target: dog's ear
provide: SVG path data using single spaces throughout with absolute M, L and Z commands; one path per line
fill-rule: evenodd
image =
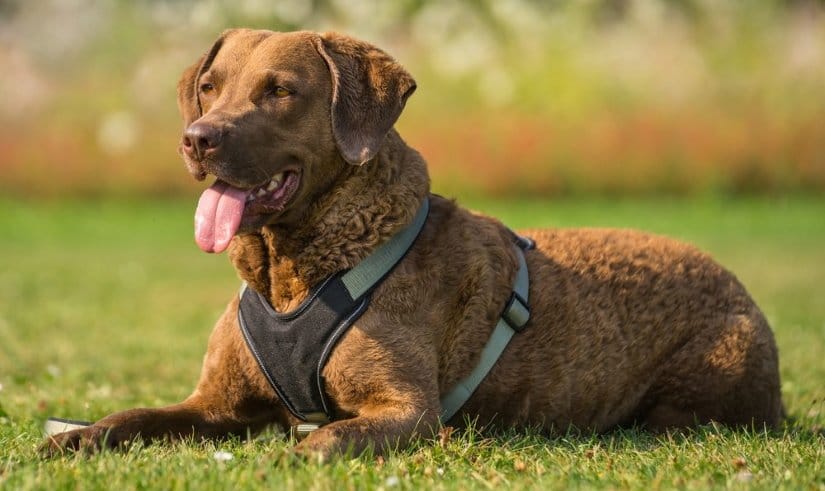
M 231 29 L 223 32 L 215 42 L 207 53 L 203 55 L 192 65 L 185 69 L 177 86 L 177 99 L 178 107 L 184 122 L 184 127 L 188 127 L 193 122 L 202 116 L 202 111 L 198 95 L 198 81 L 203 73 L 208 70 L 227 37 L 232 34 L 235 30 Z
M 332 80 L 332 101 L 331 114 L 333 134 L 340 153 L 347 162 L 358 165 L 362 164 L 374 157 L 386 136 L 400 115 L 407 99 L 415 90 L 416 82 L 404 68 L 385 52 L 368 43 L 335 33 L 324 33 L 314 40 L 316 48 L 329 67 Z
M 196 83 L 200 69 L 206 57 L 205 53 L 192 65 L 185 69 L 182 76 L 177 85 L 177 102 L 179 111 L 183 119 L 185 128 L 200 117 L 200 109 L 198 101 Z

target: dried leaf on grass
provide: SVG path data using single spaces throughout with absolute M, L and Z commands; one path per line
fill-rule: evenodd
M 449 426 L 444 426 L 439 430 L 438 435 L 439 446 L 443 448 L 447 446 L 450 441 L 455 429 Z

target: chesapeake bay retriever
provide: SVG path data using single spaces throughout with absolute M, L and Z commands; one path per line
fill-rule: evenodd
M 368 309 L 338 343 L 323 370 L 324 390 L 333 404 L 336 418 L 298 443 L 297 452 L 328 455 L 372 447 L 378 452 L 405 445 L 417 436 L 430 436 L 439 426 L 440 398 L 473 369 L 510 294 L 518 263 L 511 232 L 497 220 L 464 210 L 453 201 L 431 194 L 425 160 L 405 143 L 392 127 L 416 86 L 412 77 L 383 50 L 344 35 L 236 29 L 225 32 L 205 55 L 185 71 L 177 89 L 185 127 L 180 149 L 189 172 L 201 181 L 210 173 L 218 179 L 202 196 L 196 214 L 196 243 L 206 252 L 228 251 L 239 276 L 281 312 L 291 311 L 326 277 L 354 266 L 411 221 L 423 199 L 430 197 L 431 209 L 424 228 L 409 252 L 374 292 Z M 525 252 L 529 267 L 532 316 L 458 414 L 445 423 L 458 426 L 469 417 L 484 425 L 604 431 L 624 424 L 640 424 L 655 431 L 715 421 L 736 426 L 777 427 L 783 418 L 776 345 L 764 316 L 736 277 L 695 248 L 663 237 L 626 230 L 523 230 L 538 246 Z M 157 409 L 134 409 L 110 415 L 89 427 L 57 435 L 45 443 L 46 452 L 120 446 L 134 439 L 214 438 L 254 432 L 272 424 L 289 427 L 299 422 L 283 405 L 248 349 L 238 325 L 239 296 L 232 290 L 228 307 L 211 334 L 200 380 L 191 396 L 179 404 Z

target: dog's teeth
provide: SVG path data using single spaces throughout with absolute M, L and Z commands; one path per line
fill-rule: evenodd
M 248 194 L 246 198 L 246 202 L 247 202 L 251 201 L 255 199 L 255 196 L 251 193 L 249 194 Z
M 271 192 L 277 188 L 279 184 L 280 183 L 273 180 L 271 181 L 270 181 L 266 189 L 266 190 Z
M 275 183 L 276 183 L 276 185 L 280 184 L 283 178 L 283 173 L 280 173 L 272 177 L 271 181 Z
M 259 189 L 256 194 L 257 194 L 257 197 L 262 197 L 267 194 L 267 190 L 262 188 L 263 189 Z

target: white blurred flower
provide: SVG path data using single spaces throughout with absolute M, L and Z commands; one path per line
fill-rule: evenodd
M 496 41 L 487 24 L 473 11 L 456 2 L 433 2 L 421 10 L 412 22 L 411 31 L 414 42 L 429 52 L 433 66 L 442 76 L 456 78 L 486 69 L 495 64 L 501 53 Z
M 206 29 L 211 27 L 222 21 L 219 5 L 215 1 L 209 0 L 198 2 L 191 6 L 189 18 L 190 22 L 197 27 Z
M 269 14 L 273 10 L 272 5 L 276 4 L 281 2 L 269 2 L 265 0 L 242 0 L 237 2 L 238 8 L 244 15 L 251 17 L 263 17 Z
M 44 106 L 50 101 L 52 93 L 48 78 L 40 72 L 27 54 L 21 49 L 12 48 L 4 50 L 0 44 L 0 66 L 4 67 L 3 76 L 0 80 L 0 114 L 16 115 L 28 113 Z
M 278 18 L 285 22 L 295 24 L 301 24 L 307 19 L 312 12 L 312 2 L 301 0 L 280 0 L 276 2 L 262 2 L 266 5 L 269 6 Z
M 539 11 L 533 3 L 525 0 L 498 0 L 490 3 L 489 6 L 497 20 L 508 27 L 513 35 L 523 38 L 532 38 L 546 30 L 547 24 L 546 13 Z M 533 42 L 537 41 L 533 38 Z
M 147 6 L 149 9 L 149 16 L 154 23 L 167 29 L 174 27 L 179 21 L 189 10 L 188 5 L 169 2 L 153 2 Z
M 684 103 L 692 100 L 698 92 L 706 89 L 709 77 L 707 65 L 697 45 L 692 39 L 688 27 L 676 21 L 655 23 L 656 15 L 648 11 L 641 19 L 634 18 L 627 23 L 602 32 L 596 37 L 591 37 L 588 41 L 594 46 L 584 51 L 591 54 L 580 57 L 579 62 L 586 70 L 592 70 L 597 76 L 630 93 L 642 94 L 645 98 L 662 102 Z
M 233 460 L 234 456 L 232 453 L 225 451 L 220 450 L 213 453 L 213 459 L 219 462 L 227 462 Z
M 825 42 L 825 31 L 823 22 L 818 22 L 812 16 L 798 15 L 788 24 L 792 27 L 786 30 L 785 50 L 786 69 L 793 74 L 821 73 L 825 64 L 825 50 L 823 46 Z
M 394 487 L 400 484 L 400 480 L 398 476 L 394 475 L 388 477 L 385 481 L 385 485 L 388 487 Z
M 335 14 L 332 18 L 324 19 L 316 26 L 322 30 L 334 29 L 344 31 L 351 35 L 374 43 L 396 54 L 393 45 L 393 38 L 397 36 L 398 23 L 403 19 L 404 2 L 376 2 L 372 0 L 332 0 L 332 6 Z
M 98 144 L 103 151 L 110 155 L 117 155 L 125 153 L 134 147 L 138 139 L 138 123 L 135 117 L 132 113 L 125 111 L 121 111 L 108 114 L 101 122 L 98 128 L 97 136 Z
M 473 30 L 468 29 L 457 36 L 443 52 L 443 56 L 436 56 L 436 60 L 442 73 L 459 76 L 468 74 L 475 71 L 484 70 L 493 65 L 498 56 L 498 50 L 485 29 Z
M 424 45 L 434 49 L 446 43 L 450 32 L 454 31 L 457 25 L 461 23 L 465 16 L 472 16 L 472 12 L 466 12 L 466 8 L 455 2 L 430 2 L 420 11 L 412 21 L 411 32 L 414 42 L 419 45 Z
M 193 55 L 185 50 L 176 48 L 153 50 L 142 57 L 136 65 L 130 83 L 132 96 L 142 109 L 150 108 L 165 108 L 169 103 L 170 90 L 167 82 L 178 78 L 184 68 L 195 60 L 197 55 Z
M 53 364 L 49 364 L 46 368 L 47 374 L 48 372 L 50 376 L 57 378 L 61 373 L 61 371 L 59 367 Z
M 27 51 L 53 62 L 60 62 L 70 56 L 78 53 L 95 40 L 97 36 L 107 29 L 107 21 L 112 8 L 112 2 L 103 2 L 92 0 L 52 0 L 36 2 L 19 2 L 20 6 L 19 10 L 10 23 L 3 27 L 0 39 L 5 38 L 13 45 L 24 46 Z M 10 72 L 4 69 L 4 74 Z
M 112 389 L 111 385 L 107 384 L 103 384 L 103 385 L 91 387 L 87 392 L 86 397 L 90 399 L 107 399 L 111 397 L 112 393 Z
M 735 480 L 742 482 L 749 482 L 754 479 L 754 475 L 749 471 L 747 470 L 743 470 L 738 472 L 735 476 Z

